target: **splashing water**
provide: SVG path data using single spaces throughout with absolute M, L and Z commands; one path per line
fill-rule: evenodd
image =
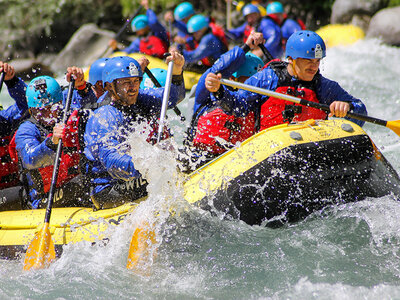
M 326 208 L 309 216 L 306 220 L 277 229 L 249 226 L 239 221 L 223 221 L 189 205 L 183 199 L 179 176 L 176 171 L 173 151 L 162 150 L 171 145 L 150 146 L 132 133 L 129 142 L 136 166 L 149 181 L 149 198 L 138 207 L 120 226 L 110 229 L 110 241 L 106 246 L 98 243 L 94 246 L 85 242 L 65 246 L 62 257 L 47 269 L 22 273 L 22 261 L 0 261 L 0 299 L 56 299 L 106 298 L 137 299 L 159 298 L 176 299 L 377 299 L 400 298 L 400 203 L 391 196 Z M 381 45 L 375 40 L 365 40 L 348 47 L 328 49 L 327 57 L 321 65 L 321 74 L 338 82 L 353 95 L 363 100 L 371 116 L 388 120 L 399 119 L 400 90 L 397 83 L 400 73 L 400 49 Z M 144 221 L 155 222 L 157 237 L 157 257 L 149 262 L 151 269 L 151 276 L 140 276 L 125 268 L 129 245 L 134 228 Z M 364 128 L 395 169 L 400 172 L 400 138 L 388 128 L 366 123 Z M 174 131 L 181 135 L 183 129 L 176 117 L 169 115 Z M 189 109 L 189 105 L 182 103 L 180 109 Z M 175 214 L 171 216 L 171 206 Z M 1 97 L 6 98 L 3 90 Z

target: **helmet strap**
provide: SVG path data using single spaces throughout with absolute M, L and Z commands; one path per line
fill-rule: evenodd
M 118 103 L 120 99 L 120 97 L 117 92 L 115 86 L 114 82 L 110 82 L 112 83 L 109 83 L 111 88 L 110 87 L 110 92 L 112 92 L 114 100 L 113 98 L 114 101 L 115 99 Z
M 293 64 L 292 62 L 293 73 L 296 78 L 298 78 L 298 75 L 296 71 L 296 59 L 292 59 Z

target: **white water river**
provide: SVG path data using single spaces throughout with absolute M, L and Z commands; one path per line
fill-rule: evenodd
M 168 154 L 154 147 L 132 143 L 133 151 L 141 160 L 138 166 L 150 181 L 150 197 L 120 226 L 112 229 L 110 242 L 106 247 L 94 246 L 84 242 L 64 247 L 64 255 L 47 269 L 30 272 L 22 272 L 23 261 L 0 261 L 0 299 L 252 299 L 400 299 L 400 203 L 390 197 L 371 199 L 332 208 L 323 213 L 315 213 L 304 221 L 278 229 L 250 226 L 238 221 L 223 221 L 188 205 L 183 201 L 181 188 L 172 186 L 167 182 L 174 181 L 174 161 Z M 328 50 L 327 57 L 321 65 L 321 71 L 324 76 L 337 81 L 352 94 L 364 101 L 371 116 L 387 120 L 400 120 L 400 49 L 381 45 L 375 40 L 366 40 L 344 48 L 333 48 Z M 160 244 L 156 259 L 148 262 L 151 270 L 150 276 L 140 276 L 125 268 L 128 249 L 134 226 L 145 219 L 153 220 L 153 211 L 160 211 L 156 227 L 161 236 L 157 239 Z M 395 169 L 400 173 L 400 137 L 387 128 L 367 123 L 364 128 Z M 188 213 L 168 220 L 168 207 L 173 204 L 180 210 L 186 209 Z M 187 109 L 187 103 L 181 103 L 182 110 Z M 3 87 L 1 100 L 6 101 Z

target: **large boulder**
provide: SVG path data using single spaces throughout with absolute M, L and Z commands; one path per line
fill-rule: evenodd
M 387 5 L 387 0 L 336 0 L 332 6 L 331 23 L 339 23 L 343 24 L 348 23 L 352 23 L 354 17 L 364 19 L 369 16 L 370 17 L 374 15 L 378 11 L 383 8 Z M 354 25 L 360 25 L 359 23 Z
M 94 61 L 102 56 L 107 49 L 109 40 L 115 36 L 115 32 L 100 29 L 94 24 L 85 24 L 76 31 L 62 51 L 56 56 L 50 67 L 55 73 L 65 72 L 66 68 L 70 66 L 87 67 Z
M 367 33 L 367 37 L 373 38 L 380 38 L 384 43 L 396 46 L 400 46 L 400 6 L 396 7 L 384 9 L 380 11 L 372 17 Z

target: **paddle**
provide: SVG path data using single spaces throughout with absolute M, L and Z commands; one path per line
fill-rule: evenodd
M 25 270 L 47 268 L 55 258 L 55 248 L 51 236 L 49 226 L 55 189 L 57 180 L 62 149 L 62 141 L 60 138 L 57 148 L 50 188 L 48 196 L 48 201 L 43 226 L 40 231 L 38 231 L 28 248 L 26 252 L 23 269 Z M 68 93 L 66 103 L 64 108 L 62 121 L 64 125 L 67 120 L 68 112 L 70 108 L 74 83 L 74 79 L 72 77 L 68 89 Z
M 274 59 L 273 57 L 267 49 L 264 44 L 259 44 L 259 46 L 265 56 L 267 60 L 267 62 L 269 62 L 273 60 Z
M 139 271 L 144 271 L 138 269 L 142 257 L 146 257 L 150 254 L 149 251 L 149 245 L 156 243 L 154 230 L 151 228 L 153 227 L 146 222 L 140 226 L 136 228 L 134 232 L 132 237 L 128 254 L 127 265 L 127 269 L 135 269 Z M 171 83 L 172 81 L 173 61 L 170 61 L 168 65 L 167 75 L 160 116 L 159 128 L 158 129 L 157 142 L 158 144 L 162 136 L 167 106 L 170 93 Z
M 3 71 L 2 70 L 0 77 L 0 92 L 1 92 L 5 76 L 5 72 Z
M 127 19 L 123 26 L 120 29 L 114 37 L 113 39 L 117 41 L 122 34 L 134 18 L 138 15 L 139 15 L 140 11 L 141 11 L 142 7 L 140 4 L 138 8 L 135 12 L 129 19 Z M 109 50 L 109 46 L 107 46 L 107 47 L 100 57 L 104 57 L 108 51 Z
M 329 105 L 324 104 L 305 100 L 303 99 L 288 95 L 275 92 L 272 91 L 233 81 L 224 79 L 220 79 L 220 82 L 225 85 L 240 89 L 243 89 L 252 92 L 257 93 L 268 96 L 273 97 L 303 105 L 323 110 L 323 111 L 330 112 Z M 400 120 L 390 121 L 383 120 L 368 116 L 351 112 L 348 112 L 346 116 L 352 118 L 363 121 L 379 125 L 384 126 L 390 129 L 400 136 Z
M 145 70 L 145 72 L 149 77 L 153 83 L 156 87 L 162 87 L 162 86 L 152 72 L 146 67 Z M 181 121 L 184 122 L 186 119 L 182 114 L 178 107 L 175 106 L 173 109 L 173 110 L 177 116 L 179 116 Z

